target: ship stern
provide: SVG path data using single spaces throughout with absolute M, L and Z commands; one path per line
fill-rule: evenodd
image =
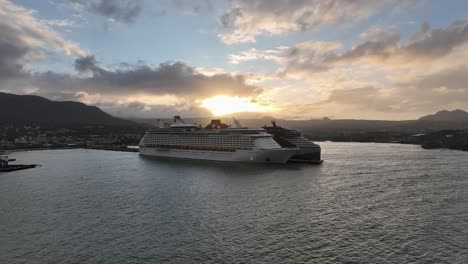
M 252 156 L 250 157 L 250 161 L 256 162 L 267 163 L 286 163 L 293 155 L 297 153 L 297 148 L 279 148 L 277 149 L 261 149 Z

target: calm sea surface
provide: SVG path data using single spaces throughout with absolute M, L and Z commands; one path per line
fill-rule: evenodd
M 424 150 L 417 146 L 392 144 L 322 143 L 324 162 L 322 166 L 292 164 L 282 165 L 260 165 L 145 158 L 133 153 L 92 150 L 57 150 L 20 152 L 13 155 L 21 163 L 37 163 L 43 166 L 33 169 L 0 174 L 0 263 L 399 263 L 468 263 L 468 152 L 445 150 Z

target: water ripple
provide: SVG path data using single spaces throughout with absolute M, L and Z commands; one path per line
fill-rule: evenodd
M 86 150 L 37 151 L 16 153 L 17 160 L 43 164 L 39 168 L 0 175 L 0 263 L 399 263 L 468 263 L 468 153 L 448 150 L 424 150 L 416 146 L 389 144 L 323 143 L 325 165 L 313 166 L 296 164 L 280 165 L 252 165 L 194 161 L 162 160 L 141 157 L 133 153 Z

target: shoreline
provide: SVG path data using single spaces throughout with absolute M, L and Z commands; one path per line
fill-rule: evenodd
M 27 151 L 33 151 L 52 150 L 62 150 L 79 149 L 83 149 L 104 150 L 112 151 L 129 152 L 137 152 L 140 150 L 137 148 L 131 148 L 119 146 L 69 146 L 65 147 L 38 147 L 26 148 L 10 149 L 6 149 L 2 151 L 7 155 L 11 153 Z
M 12 153 L 26 151 L 55 150 L 78 149 L 106 150 L 108 151 L 131 152 L 137 153 L 140 150 L 137 148 L 130 148 L 127 146 L 110 146 L 94 145 L 88 146 L 78 145 L 76 146 L 66 146 L 44 147 L 21 148 L 15 149 L 4 149 L 3 152 L 4 155 L 9 155 L 7 154 Z M 341 143 L 364 143 L 387 144 L 392 144 L 413 145 L 417 145 L 426 150 L 435 149 L 445 149 L 461 151 L 468 151 L 468 149 L 460 148 L 454 148 L 442 146 L 438 146 L 430 147 L 424 144 L 404 142 L 386 142 L 378 141 L 380 142 L 372 141 L 332 141 L 328 140 L 326 141 L 314 141 L 318 143 L 318 144 L 326 142 Z

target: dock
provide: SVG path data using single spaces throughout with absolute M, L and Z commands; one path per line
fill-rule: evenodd
M 1 156 L 0 157 L 0 172 L 9 172 L 19 170 L 27 169 L 32 168 L 34 168 L 38 165 L 36 164 L 31 164 L 27 165 L 21 164 L 16 164 L 12 165 L 8 163 L 10 162 L 13 161 L 16 161 L 16 159 L 9 158 L 8 156 L 3 155 Z
M 20 164 L 16 165 L 9 165 L 0 167 L 0 172 L 8 172 L 20 170 L 28 169 L 37 167 L 37 164 L 23 165 Z

